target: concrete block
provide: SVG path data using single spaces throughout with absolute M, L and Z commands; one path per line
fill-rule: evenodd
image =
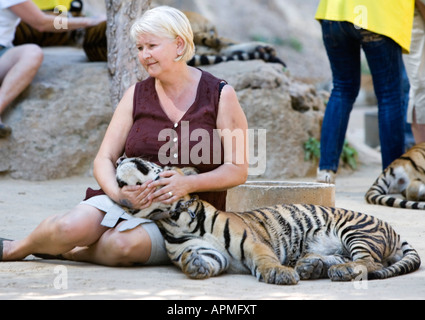
M 365 120 L 364 118 L 365 124 L 364 126 L 365 130 L 365 142 L 369 147 L 374 148 L 378 147 L 380 144 L 379 132 L 378 115 L 378 111 L 376 110 L 372 110 L 374 111 L 369 111 L 365 113 Z
M 311 204 L 327 206 L 335 206 L 335 185 L 310 182 L 265 181 L 249 181 L 247 183 L 228 190 L 227 201 L 227 211 L 247 211 L 262 207 L 280 204 Z

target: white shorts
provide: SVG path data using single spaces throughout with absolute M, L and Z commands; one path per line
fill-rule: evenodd
M 98 195 L 80 203 L 82 204 L 89 205 L 98 209 L 106 213 L 104 218 L 100 224 L 113 229 L 118 223 L 120 219 L 127 220 L 121 224 L 118 230 L 121 232 L 133 229 L 140 226 L 147 232 L 151 240 L 152 245 L 151 250 L 151 255 L 149 259 L 144 265 L 156 265 L 169 264 L 170 260 L 166 252 L 164 239 L 155 223 L 151 220 L 139 218 L 136 218 L 127 213 L 124 209 L 112 200 L 106 195 Z

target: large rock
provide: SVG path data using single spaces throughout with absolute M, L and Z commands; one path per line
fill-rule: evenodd
M 111 117 L 113 109 L 110 102 L 108 72 L 106 63 L 97 63 L 87 62 L 84 52 L 78 49 L 70 48 L 50 48 L 45 50 L 45 58 L 42 66 L 33 82 L 30 86 L 8 110 L 4 118 L 5 122 L 12 127 L 13 133 L 10 138 L 0 140 L 0 172 L 9 174 L 15 178 L 31 180 L 43 180 L 90 173 L 90 168 Z
M 294 80 L 279 64 L 272 64 L 259 61 L 251 61 L 247 62 L 230 62 L 204 68 L 215 75 L 228 81 L 236 90 L 240 103 L 246 114 L 250 130 L 259 136 L 255 138 L 256 143 L 251 162 L 251 174 L 250 179 L 282 179 L 294 177 L 302 177 L 313 173 L 316 167 L 313 163 L 304 161 L 304 153 L 303 144 L 310 137 L 320 138 L 321 124 L 325 108 L 324 103 L 325 93 L 317 93 L 314 87 Z M 259 130 L 261 129 L 266 130 L 266 152 Z M 268 164 L 264 171 L 264 163 Z
M 13 135 L 8 139 L 0 140 L 0 173 L 7 174 L 15 178 L 38 180 L 61 178 L 74 175 L 90 174 L 93 160 L 97 152 L 114 109 L 110 102 L 109 85 L 109 77 L 106 63 L 89 63 L 81 50 L 70 48 L 53 48 L 45 50 L 46 56 L 42 67 L 31 85 L 8 110 L 4 119 L 13 129 Z M 314 168 L 314 164 L 304 161 L 303 143 L 311 136 L 319 137 L 324 105 L 321 97 L 312 86 L 295 81 L 278 64 L 267 64 L 261 61 L 231 62 L 205 68 L 209 72 L 228 81 L 236 90 L 242 106 L 247 116 L 250 128 L 257 136 L 255 142 L 250 179 L 262 179 L 273 180 L 308 175 Z

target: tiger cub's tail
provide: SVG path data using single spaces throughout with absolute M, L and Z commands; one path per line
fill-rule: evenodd
M 263 61 L 271 63 L 278 63 L 286 67 L 286 64 L 282 60 L 271 54 L 265 52 L 255 51 L 254 52 L 248 53 L 240 52 L 236 52 L 230 56 L 222 55 L 195 55 L 187 64 L 191 66 L 214 65 L 222 62 L 233 61 L 263 60 Z
M 419 268 L 421 264 L 421 260 L 416 250 L 411 247 L 407 242 L 402 242 L 402 249 L 403 255 L 402 259 L 398 261 L 390 266 L 370 273 L 368 275 L 368 280 L 380 279 L 384 279 L 393 277 L 409 273 L 415 271 Z
M 393 175 L 392 170 L 387 170 L 380 176 L 370 188 L 365 195 L 366 201 L 371 204 L 382 205 L 391 207 L 411 209 L 425 209 L 425 202 L 421 202 L 402 199 L 389 195 L 389 181 L 393 178 L 389 176 Z

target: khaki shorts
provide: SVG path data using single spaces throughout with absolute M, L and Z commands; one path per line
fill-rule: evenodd
M 2 46 L 1 44 L 0 47 L 0 57 L 7 51 L 9 50 L 7 49 L 11 49 L 10 48 Z
M 122 207 L 117 204 L 106 195 L 98 195 L 80 203 L 82 204 L 89 205 L 98 209 L 106 213 L 104 218 L 101 223 L 101 225 L 111 228 L 115 227 L 121 219 L 127 220 L 121 224 L 118 230 L 121 232 L 133 229 L 140 226 L 147 232 L 151 240 L 152 245 L 151 250 L 151 255 L 149 259 L 144 265 L 156 265 L 169 264 L 170 260 L 166 252 L 164 239 L 161 234 L 158 227 L 153 221 L 146 219 L 136 218 L 128 214 Z
M 409 105 L 407 115 L 407 121 L 412 124 L 413 120 L 413 111 L 415 111 L 416 119 L 416 123 L 421 124 L 425 124 L 425 22 L 416 8 L 415 11 L 414 20 L 413 25 L 411 47 L 410 54 L 404 54 L 403 57 L 410 84 Z

